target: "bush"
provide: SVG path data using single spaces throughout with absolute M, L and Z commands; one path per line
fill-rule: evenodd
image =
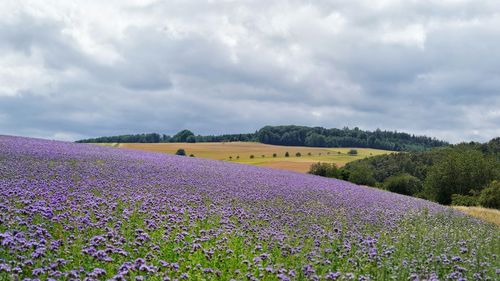
M 299 152 L 298 152 L 294 155 L 297 157 L 301 157 L 301 153 Z
M 181 148 L 177 150 L 175 154 L 181 156 L 186 156 L 186 153 L 184 149 Z
M 190 154 L 189 157 L 195 157 L 195 155 L 194 154 Z
M 273 158 L 276 158 L 277 156 L 276 152 L 275 154 L 274 152 L 272 155 Z
M 353 165 L 349 172 L 349 176 L 348 180 L 356 184 L 374 186 L 376 182 L 374 178 L 374 173 L 373 169 L 369 166 L 365 164 L 355 164 L 357 165 Z
M 490 185 L 481 191 L 478 202 L 479 204 L 480 205 L 487 208 L 491 208 L 500 209 L 500 181 L 494 181 L 490 183 Z
M 465 195 L 457 194 L 453 194 L 451 198 L 452 201 L 451 202 L 452 205 L 461 206 L 477 206 L 478 202 L 478 198 L 477 196 Z
M 254 155 L 250 155 L 250 159 L 254 159 L 255 156 Z
M 358 153 L 359 152 L 355 149 L 350 149 L 347 154 L 350 155 L 357 155 Z
M 312 155 L 311 152 L 307 152 L 309 153 L 306 155 L 311 156 Z
M 338 178 L 340 177 L 340 173 L 335 163 L 323 163 L 319 162 L 311 165 L 310 169 L 308 173 L 310 174 L 333 178 Z
M 285 154 L 285 157 L 289 157 L 289 153 L 288 150 Z
M 389 191 L 401 194 L 408 195 L 413 195 L 421 191 L 422 187 L 421 181 L 417 178 L 409 174 L 405 173 L 389 177 L 385 180 L 383 184 L 383 188 Z

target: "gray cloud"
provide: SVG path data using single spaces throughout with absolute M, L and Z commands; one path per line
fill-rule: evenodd
M 72 4 L 66 1 L 50 1 L 41 3 L 6 1 L 0 4 L 0 111 L 0 133 L 72 140 L 85 137 L 154 131 L 171 134 L 186 127 L 202 134 L 251 132 L 266 124 L 298 124 L 331 127 L 356 126 L 372 130 L 378 128 L 435 136 L 454 142 L 474 140 L 485 141 L 500 134 L 500 52 L 500 21 L 498 1 L 380 1 L 260 1 L 242 2 L 210 1 L 128 1 L 88 1 Z

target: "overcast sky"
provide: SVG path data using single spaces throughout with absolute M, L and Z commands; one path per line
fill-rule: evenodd
M 500 135 L 500 0 L 453 0 L 279 1 L 260 0 L 242 1 L 150 1 L 128 0 L 42 1 L 2 0 L 0 4 L 0 134 L 18 135 L 67 140 L 106 135 L 148 132 L 172 134 L 186 127 L 199 134 L 252 132 L 265 125 L 292 124 L 331 127 L 357 126 L 370 131 L 377 128 L 429 135 L 452 142 L 467 141 L 484 141 Z

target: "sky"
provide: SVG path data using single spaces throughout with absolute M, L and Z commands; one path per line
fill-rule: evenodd
M 271 1 L 267 0 L 233 1 L 172 0 L 166 1 L 115 0 L 55 1 L 1 0 L 0 8 L 0 134 L 27 136 L 71 141 L 90 137 L 149 132 L 172 134 L 186 128 L 198 134 L 214 134 L 252 132 L 266 125 L 292 124 L 332 128 L 357 127 L 367 130 L 394 130 L 431 136 L 454 143 L 464 141 L 485 141 L 500 135 L 500 0 L 447 0 Z

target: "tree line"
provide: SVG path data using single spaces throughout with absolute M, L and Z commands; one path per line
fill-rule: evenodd
M 372 131 L 364 131 L 356 127 L 352 129 L 346 127 L 342 129 L 328 129 L 320 127 L 312 127 L 290 125 L 286 126 L 266 126 L 262 128 L 254 133 L 238 134 L 210 135 L 205 136 L 199 135 L 195 135 L 191 130 L 182 130 L 173 136 L 155 133 L 102 137 L 80 140 L 76 142 L 91 143 L 148 143 L 171 142 L 186 142 L 190 143 L 201 142 L 221 142 L 244 141 L 255 141 L 267 144 L 293 146 L 324 147 L 348 147 L 371 148 L 399 151 L 420 151 L 448 145 L 446 142 L 425 136 L 416 136 L 401 132 L 383 131 L 379 129 Z
M 384 131 L 378 129 L 374 131 L 369 131 L 361 130 L 357 127 L 351 129 L 347 127 L 340 129 L 335 128 L 329 129 L 321 127 L 311 127 L 290 125 L 288 126 L 265 126 L 257 132 L 257 138 L 259 142 L 269 144 L 295 146 L 322 147 L 347 147 L 372 148 L 399 151 L 418 151 L 447 145 L 449 143 L 425 136 L 417 136 L 402 132 Z
M 203 135 L 195 135 L 191 130 L 183 130 L 172 136 L 164 134 L 153 133 L 135 134 L 101 137 L 85 139 L 76 141 L 78 143 L 156 143 L 181 142 L 185 143 L 208 142 L 222 142 L 245 141 L 256 141 L 254 133 L 244 134 L 235 134 L 213 135 L 201 136 Z
M 437 148 L 429 151 L 396 153 L 376 156 L 351 162 L 339 169 L 331 164 L 319 163 L 312 166 L 310 173 L 347 180 L 357 184 L 373 186 L 397 193 L 423 198 L 443 204 L 462 205 L 471 206 L 480 205 L 487 207 L 500 209 L 500 138 L 496 138 L 486 143 L 464 143 L 443 148 Z

